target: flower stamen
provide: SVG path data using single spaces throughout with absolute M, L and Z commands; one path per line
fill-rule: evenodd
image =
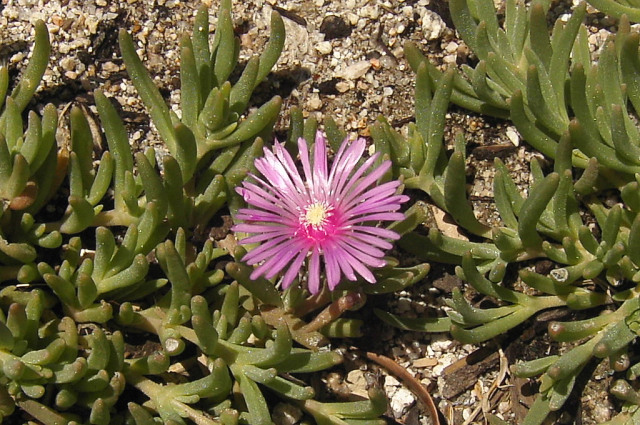
M 333 215 L 331 207 L 324 202 L 316 202 L 305 207 L 304 213 L 301 217 L 301 221 L 303 225 L 307 226 L 311 226 L 315 231 L 325 226 L 329 217 Z

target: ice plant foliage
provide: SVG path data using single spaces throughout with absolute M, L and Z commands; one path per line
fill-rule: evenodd
M 209 42 L 209 12 L 203 5 L 195 16 L 194 35 L 182 38 L 180 51 L 182 96 L 178 115 L 164 100 L 137 53 L 135 42 L 123 29 L 118 36 L 125 66 L 167 148 L 160 165 L 152 148 L 133 155 L 126 128 L 111 101 L 98 88 L 93 92 L 107 146 L 103 152 L 94 152 L 94 133 L 82 109 L 73 106 L 69 113 L 69 143 L 59 144 L 57 108 L 50 104 L 39 114 L 32 109 L 32 98 L 47 67 L 51 46 L 45 22 L 35 23 L 35 42 L 29 63 L 17 80 L 7 66 L 0 64 L 0 423 L 79 424 L 126 424 L 272 425 L 272 400 L 283 400 L 304 412 L 306 422 L 380 425 L 388 404 L 382 390 L 371 388 L 369 401 L 327 403 L 316 400 L 314 390 L 300 380 L 292 381 L 288 376 L 318 372 L 341 363 L 340 353 L 316 348 L 329 342 L 317 329 L 321 322 L 328 337 L 359 336 L 359 319 L 324 315 L 309 328 L 276 288 L 249 280 L 252 267 L 229 260 L 227 249 L 201 237 L 222 207 L 235 211 L 239 196 L 229 199 L 227 187 L 237 187 L 256 157 L 262 155 L 262 136 L 271 133 L 282 103 L 278 95 L 251 114 L 246 110 L 254 88 L 267 76 L 280 54 L 285 38 L 283 18 L 272 13 L 270 40 L 262 54 L 249 60 L 235 85 L 227 79 L 237 64 L 239 41 L 234 32 L 230 0 L 221 0 L 213 44 Z M 188 360 L 188 380 L 177 384 L 162 378 L 173 364 Z M 308 224 L 317 230 L 332 218 L 320 202 L 308 212 Z M 141 356 L 128 356 L 142 332 L 157 348 Z M 344 304 L 342 295 L 335 300 L 316 300 L 306 309 L 319 310 L 329 303 Z M 385 288 L 386 273 L 375 288 Z M 197 368 L 196 354 L 207 367 Z M 63 214 L 40 214 L 62 208 Z
M 255 278 L 263 275 L 271 279 L 286 268 L 281 284 L 283 288 L 289 287 L 298 275 L 304 263 L 308 262 L 308 287 L 311 293 L 317 293 L 321 286 L 321 263 L 324 263 L 324 272 L 329 289 L 333 290 L 339 283 L 342 275 L 352 281 L 357 280 L 356 273 L 370 283 L 375 283 L 376 279 L 370 269 L 385 266 L 384 251 L 392 247 L 388 239 L 395 240 L 400 237 L 396 232 L 375 226 L 376 222 L 402 220 L 405 216 L 397 210 L 409 197 L 395 193 L 401 183 L 397 180 L 377 184 L 391 166 L 391 161 L 384 161 L 376 167 L 377 153 L 358 166 L 365 149 L 365 140 L 360 138 L 352 142 L 344 139 L 329 170 L 327 152 L 327 140 L 320 130 L 316 135 L 312 160 L 309 155 L 309 147 L 303 137 L 297 141 L 302 168 L 302 175 L 282 143 L 276 143 L 271 151 L 264 148 L 264 156 L 255 160 L 255 166 L 262 176 L 252 175 L 254 182 L 246 181 L 235 190 L 249 203 L 249 208 L 240 209 L 236 218 L 244 222 L 234 226 L 233 231 L 252 234 L 239 242 L 243 244 L 260 244 L 243 258 L 250 265 L 259 264 L 250 277 Z

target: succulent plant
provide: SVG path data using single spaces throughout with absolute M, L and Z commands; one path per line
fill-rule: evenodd
M 539 424 L 562 408 L 587 364 L 606 358 L 616 379 L 610 391 L 624 406 L 610 424 L 632 424 L 640 418 L 640 400 L 634 383 L 640 372 L 634 349 L 640 314 L 640 131 L 636 123 L 640 102 L 640 35 L 631 28 L 636 5 L 600 0 L 591 3 L 620 18 L 618 29 L 593 60 L 584 24 L 586 6 L 578 5 L 569 19 L 547 27 L 548 1 L 506 1 L 502 19 L 490 0 L 451 0 L 450 6 L 455 27 L 479 60 L 472 66 L 441 71 L 427 60 L 412 43 L 405 46 L 405 55 L 416 74 L 415 119 L 404 136 L 381 117 L 371 128 L 375 158 L 359 159 L 364 141 L 344 150 L 346 135 L 328 118 L 314 148 L 298 140 L 314 141 L 319 124 L 294 107 L 287 139 L 272 150 L 268 145 L 283 101 L 276 96 L 257 108 L 250 109 L 252 94 L 277 61 L 284 44 L 284 25 L 278 13 L 272 14 L 270 39 L 262 54 L 249 59 L 233 85 L 230 80 L 238 62 L 240 44 L 233 31 L 230 0 L 221 1 L 215 35 L 210 41 L 208 11 L 202 7 L 196 14 L 193 34 L 180 40 L 181 99 L 177 114 L 168 106 L 143 65 L 130 36 L 123 29 L 119 35 L 120 49 L 130 77 L 166 147 L 133 153 L 126 129 L 106 93 L 93 92 L 108 150 L 95 154 L 93 134 L 82 108 L 71 107 L 69 146 L 56 144 L 57 112 L 53 105 L 25 114 L 48 61 L 50 46 L 45 24 L 37 22 L 33 57 L 12 91 L 7 67 L 0 68 L 0 283 L 0 419 L 9 421 L 21 414 L 45 424 L 69 423 L 270 424 L 275 399 L 319 424 L 380 424 L 388 403 L 380 389 L 371 386 L 368 400 L 347 402 L 319 399 L 306 377 L 339 364 L 342 356 L 328 348 L 329 339 L 362 336 L 362 320 L 346 312 L 362 308 L 368 296 L 400 290 L 420 282 L 430 270 L 427 261 L 451 264 L 469 286 L 452 292 L 445 318 L 406 319 L 378 310 L 378 317 L 401 328 L 450 333 L 461 342 L 482 343 L 518 327 L 545 309 L 566 309 L 575 320 L 549 323 L 548 334 L 568 351 L 511 366 L 516 376 L 539 379 L 539 393 L 524 424 Z M 290 170 L 277 176 L 302 179 L 293 159 L 300 154 L 304 176 L 310 182 L 311 164 L 322 172 L 326 144 L 340 156 L 346 151 L 356 175 L 357 194 L 376 182 L 383 182 L 375 193 L 389 202 L 376 203 L 368 219 L 397 220 L 384 229 L 371 226 L 374 258 L 336 259 L 329 270 L 310 277 L 299 273 L 307 252 L 295 251 L 289 258 L 253 268 L 263 260 L 251 246 L 238 247 L 235 235 L 221 242 L 203 237 L 212 218 L 228 212 L 237 221 L 232 233 L 255 229 L 255 209 L 242 208 L 256 186 L 249 181 L 270 161 Z M 447 109 L 451 102 L 478 113 L 510 120 L 531 146 L 554 161 L 552 170 L 532 160 L 530 186 L 523 196 L 503 162 L 495 159 L 494 198 L 501 222 L 493 227 L 477 218 L 466 191 L 467 144 L 459 134 L 448 151 L 444 142 Z M 428 214 L 424 197 L 444 211 L 470 236 L 466 241 L 421 226 Z M 302 221 L 316 230 L 333 211 L 316 199 Z M 529 269 L 530 261 L 543 258 L 555 264 L 547 276 Z M 493 298 L 496 306 L 485 308 L 471 302 L 470 292 Z M 382 252 L 391 245 L 380 238 L 398 239 L 400 261 Z M 277 273 L 285 274 L 285 288 L 277 288 Z M 400 256 L 406 252 L 418 260 L 413 266 Z M 311 254 L 310 267 L 317 265 L 320 249 Z M 299 181 L 298 194 L 314 186 Z M 369 166 L 374 177 L 359 176 Z M 413 198 L 395 193 L 412 189 Z M 367 201 L 350 207 L 367 209 Z M 395 212 L 407 200 L 403 215 Z
M 357 336 L 362 321 L 340 317 L 345 311 L 361 307 L 365 300 L 358 283 L 335 293 L 324 291 L 311 298 L 301 287 L 281 294 L 270 280 L 249 278 L 252 269 L 241 261 L 246 252 L 242 247 L 228 252 L 227 245 L 200 237 L 215 214 L 228 210 L 235 214 L 243 199 L 234 192 L 262 152 L 263 138 L 269 138 L 282 101 L 277 96 L 255 110 L 248 111 L 252 92 L 276 63 L 284 43 L 284 26 L 278 13 L 272 15 L 270 40 L 261 56 L 250 59 L 234 86 L 228 80 L 237 63 L 239 44 L 232 27 L 230 1 L 221 2 L 216 33 L 210 44 L 208 12 L 204 7 L 197 11 L 194 34 L 181 41 L 181 116 L 172 112 L 151 80 L 125 30 L 120 33 L 120 45 L 127 70 L 169 152 L 161 155 L 150 148 L 133 155 L 127 132 L 110 99 L 98 89 L 93 93 L 109 149 L 95 157 L 92 131 L 81 107 L 70 108 L 70 145 L 56 144 L 57 114 L 54 106 L 45 107 L 42 118 L 32 111 L 24 131 L 22 117 L 46 67 L 50 49 L 46 25 L 38 21 L 32 59 L 12 93 L 7 95 L 10 84 L 6 67 L 0 68 L 0 102 L 5 106 L 0 117 L 0 170 L 1 176 L 0 259 L 0 423 L 24 415 L 43 424 L 96 424 L 129 423 L 270 424 L 274 397 L 321 424 L 379 423 L 388 403 L 381 390 L 372 387 L 369 400 L 342 402 L 315 400 L 315 391 L 301 378 L 341 363 L 341 355 L 326 348 L 328 337 Z M 398 262 L 389 258 L 386 267 L 376 271 L 381 285 L 371 291 L 384 291 L 411 284 L 426 274 L 428 266 L 394 269 Z M 418 223 L 414 220 L 396 224 L 402 234 Z M 67 201 L 61 212 L 43 214 L 44 209 Z M 305 128 L 300 116 L 295 126 Z
M 631 1 L 609 0 L 589 0 L 588 3 L 601 12 L 613 17 L 620 18 L 625 15 L 633 22 L 638 22 L 640 19 L 640 9 L 638 4 Z
M 637 249 L 640 232 L 638 211 L 637 124 L 638 34 L 632 31 L 625 16 L 621 18 L 617 33 L 606 42 L 597 61 L 591 59 L 583 20 L 585 8 L 579 5 L 566 23 L 557 21 L 549 38 L 545 15 L 549 4 L 534 1 L 527 10 L 514 0 L 506 2 L 502 29 L 492 2 L 456 0 L 449 4 L 457 30 L 479 58 L 475 68 L 463 66 L 461 75 L 452 70 L 441 72 L 411 44 L 405 46 L 406 55 L 416 74 L 416 124 L 410 126 L 404 152 L 401 141 L 391 157 L 407 187 L 421 190 L 473 238 L 467 241 L 448 236 L 433 228 L 426 233 L 407 232 L 398 244 L 422 260 L 457 264 L 456 271 L 476 292 L 496 300 L 497 307 L 481 308 L 471 304 L 463 292 L 455 289 L 445 318 L 404 319 L 379 310 L 377 314 L 386 321 L 402 328 L 438 332 L 449 330 L 455 338 L 466 343 L 481 343 L 509 331 L 545 309 L 562 308 L 581 313 L 582 320 L 549 323 L 548 334 L 555 340 L 574 347 L 565 353 L 514 365 L 511 370 L 520 377 L 540 377 L 539 394 L 523 424 L 541 424 L 549 414 L 561 410 L 584 367 L 594 359 L 608 359 L 613 373 L 627 371 L 627 380 L 635 380 L 637 367 L 631 349 L 637 335 L 637 296 L 640 266 Z M 546 173 L 536 159 L 531 164 L 532 183 L 523 197 L 501 160 L 495 159 L 494 200 L 502 222 L 493 228 L 476 219 L 465 189 L 465 142 L 460 136 L 449 154 L 443 147 L 444 115 L 449 101 L 481 113 L 510 118 L 525 140 L 542 153 L 555 160 L 552 171 Z M 632 423 L 638 403 L 636 393 L 627 381 L 617 380 L 610 392 L 626 402 L 624 410 L 610 423 Z M 550 259 L 556 266 L 548 275 L 537 274 L 524 265 L 519 267 L 517 282 L 506 274 L 507 266 L 540 258 Z M 374 128 L 373 137 L 391 143 L 401 137 L 382 120 Z M 604 203 L 602 194 L 613 189 L 616 203 Z M 596 232 L 587 222 L 591 218 L 596 222 Z
M 44 23 L 38 22 L 35 27 L 36 37 L 33 55 L 19 82 L 9 95 L 9 75 L 7 66 L 0 67 L 0 107 L 4 106 L 0 119 L 0 171 L 3 183 L 0 193 L 2 201 L 0 212 L 0 277 L 2 281 L 14 279 L 26 283 L 36 276 L 35 263 L 37 256 L 37 247 L 52 249 L 59 247 L 63 241 L 59 231 L 47 228 L 45 224 L 37 223 L 35 217 L 49 199 L 53 197 L 65 175 L 59 171 L 66 161 L 65 155 L 57 149 L 55 138 L 58 119 L 54 105 L 46 105 L 41 119 L 35 111 L 29 111 L 27 127 L 25 131 L 22 115 L 35 91 L 47 65 L 50 48 L 48 32 Z

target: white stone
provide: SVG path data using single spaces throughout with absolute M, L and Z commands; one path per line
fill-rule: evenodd
M 446 366 L 442 364 L 437 364 L 439 365 L 434 366 L 432 370 L 433 375 L 436 376 L 440 376 L 444 370 Z
M 439 38 L 443 33 L 446 28 L 446 25 L 439 15 L 434 12 L 430 10 L 426 9 L 423 17 L 422 18 L 422 30 L 424 35 L 427 40 L 431 40 Z
M 470 408 L 464 408 L 462 412 L 463 419 L 466 420 L 470 417 L 472 413 L 472 409 Z
M 369 61 L 363 60 L 354 63 L 348 66 L 341 71 L 337 73 L 336 77 L 342 78 L 346 80 L 355 80 L 365 75 L 371 67 L 371 63 Z
M 330 54 L 332 50 L 332 45 L 330 41 L 322 41 L 324 42 L 319 42 L 315 47 L 315 48 L 320 54 L 325 55 Z
M 447 351 L 450 347 L 452 342 L 447 340 L 438 340 L 440 341 L 436 341 L 432 342 L 431 346 L 434 351 L 439 352 L 443 352 Z
M 345 381 L 351 393 L 368 399 L 367 383 L 365 375 L 363 371 L 359 369 L 354 369 L 348 373 Z
M 105 62 L 102 66 L 102 70 L 108 73 L 114 73 L 119 71 L 121 67 L 113 62 L 109 61 L 107 62 Z
M 384 377 L 384 385 L 387 386 L 400 386 L 400 383 L 395 377 L 388 375 Z
M 412 306 L 411 300 L 410 300 L 406 298 L 400 298 L 397 300 L 396 309 L 398 313 L 400 313 L 407 312 L 411 310 L 411 306 Z
M 380 11 L 377 5 L 373 6 L 368 5 L 360 9 L 361 16 L 374 20 L 378 18 L 380 14 Z
M 343 93 L 347 92 L 350 88 L 350 86 L 348 82 L 344 81 L 339 81 L 341 82 L 336 83 L 336 90 L 341 93 Z
M 611 420 L 611 414 L 614 408 L 610 404 L 606 403 L 601 404 L 599 403 L 595 405 L 593 415 L 594 419 L 600 423 L 601 423 Z
M 411 405 L 415 402 L 414 396 L 410 391 L 403 387 L 400 387 L 395 393 L 391 399 L 390 405 L 393 412 L 395 418 L 399 418 L 403 416 Z
M 66 57 L 60 60 L 60 66 L 66 71 L 71 71 L 75 70 L 75 65 L 76 61 L 72 58 L 70 57 Z
M 506 135 L 509 139 L 515 146 L 519 146 L 520 140 L 520 138 L 517 131 L 515 127 L 509 126 L 506 131 Z
M 353 384 L 358 384 L 365 383 L 366 385 L 366 381 L 364 377 L 364 373 L 363 371 L 358 369 L 354 369 L 354 370 L 349 371 L 346 378 L 346 381 Z
M 10 60 L 11 63 L 16 63 L 21 61 L 25 58 L 26 54 L 25 56 L 24 52 L 18 52 L 11 57 Z
M 450 41 L 445 47 L 445 51 L 449 53 L 453 53 L 456 52 L 459 46 L 456 42 L 452 41 Z
M 311 110 L 319 110 L 322 106 L 322 102 L 319 96 L 320 95 L 316 93 L 312 93 L 309 98 L 307 104 Z

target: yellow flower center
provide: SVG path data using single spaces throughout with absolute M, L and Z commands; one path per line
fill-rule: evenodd
M 303 219 L 304 224 L 312 227 L 316 229 L 323 226 L 326 222 L 327 218 L 331 215 L 330 208 L 323 202 L 315 202 L 305 208 L 305 213 Z

